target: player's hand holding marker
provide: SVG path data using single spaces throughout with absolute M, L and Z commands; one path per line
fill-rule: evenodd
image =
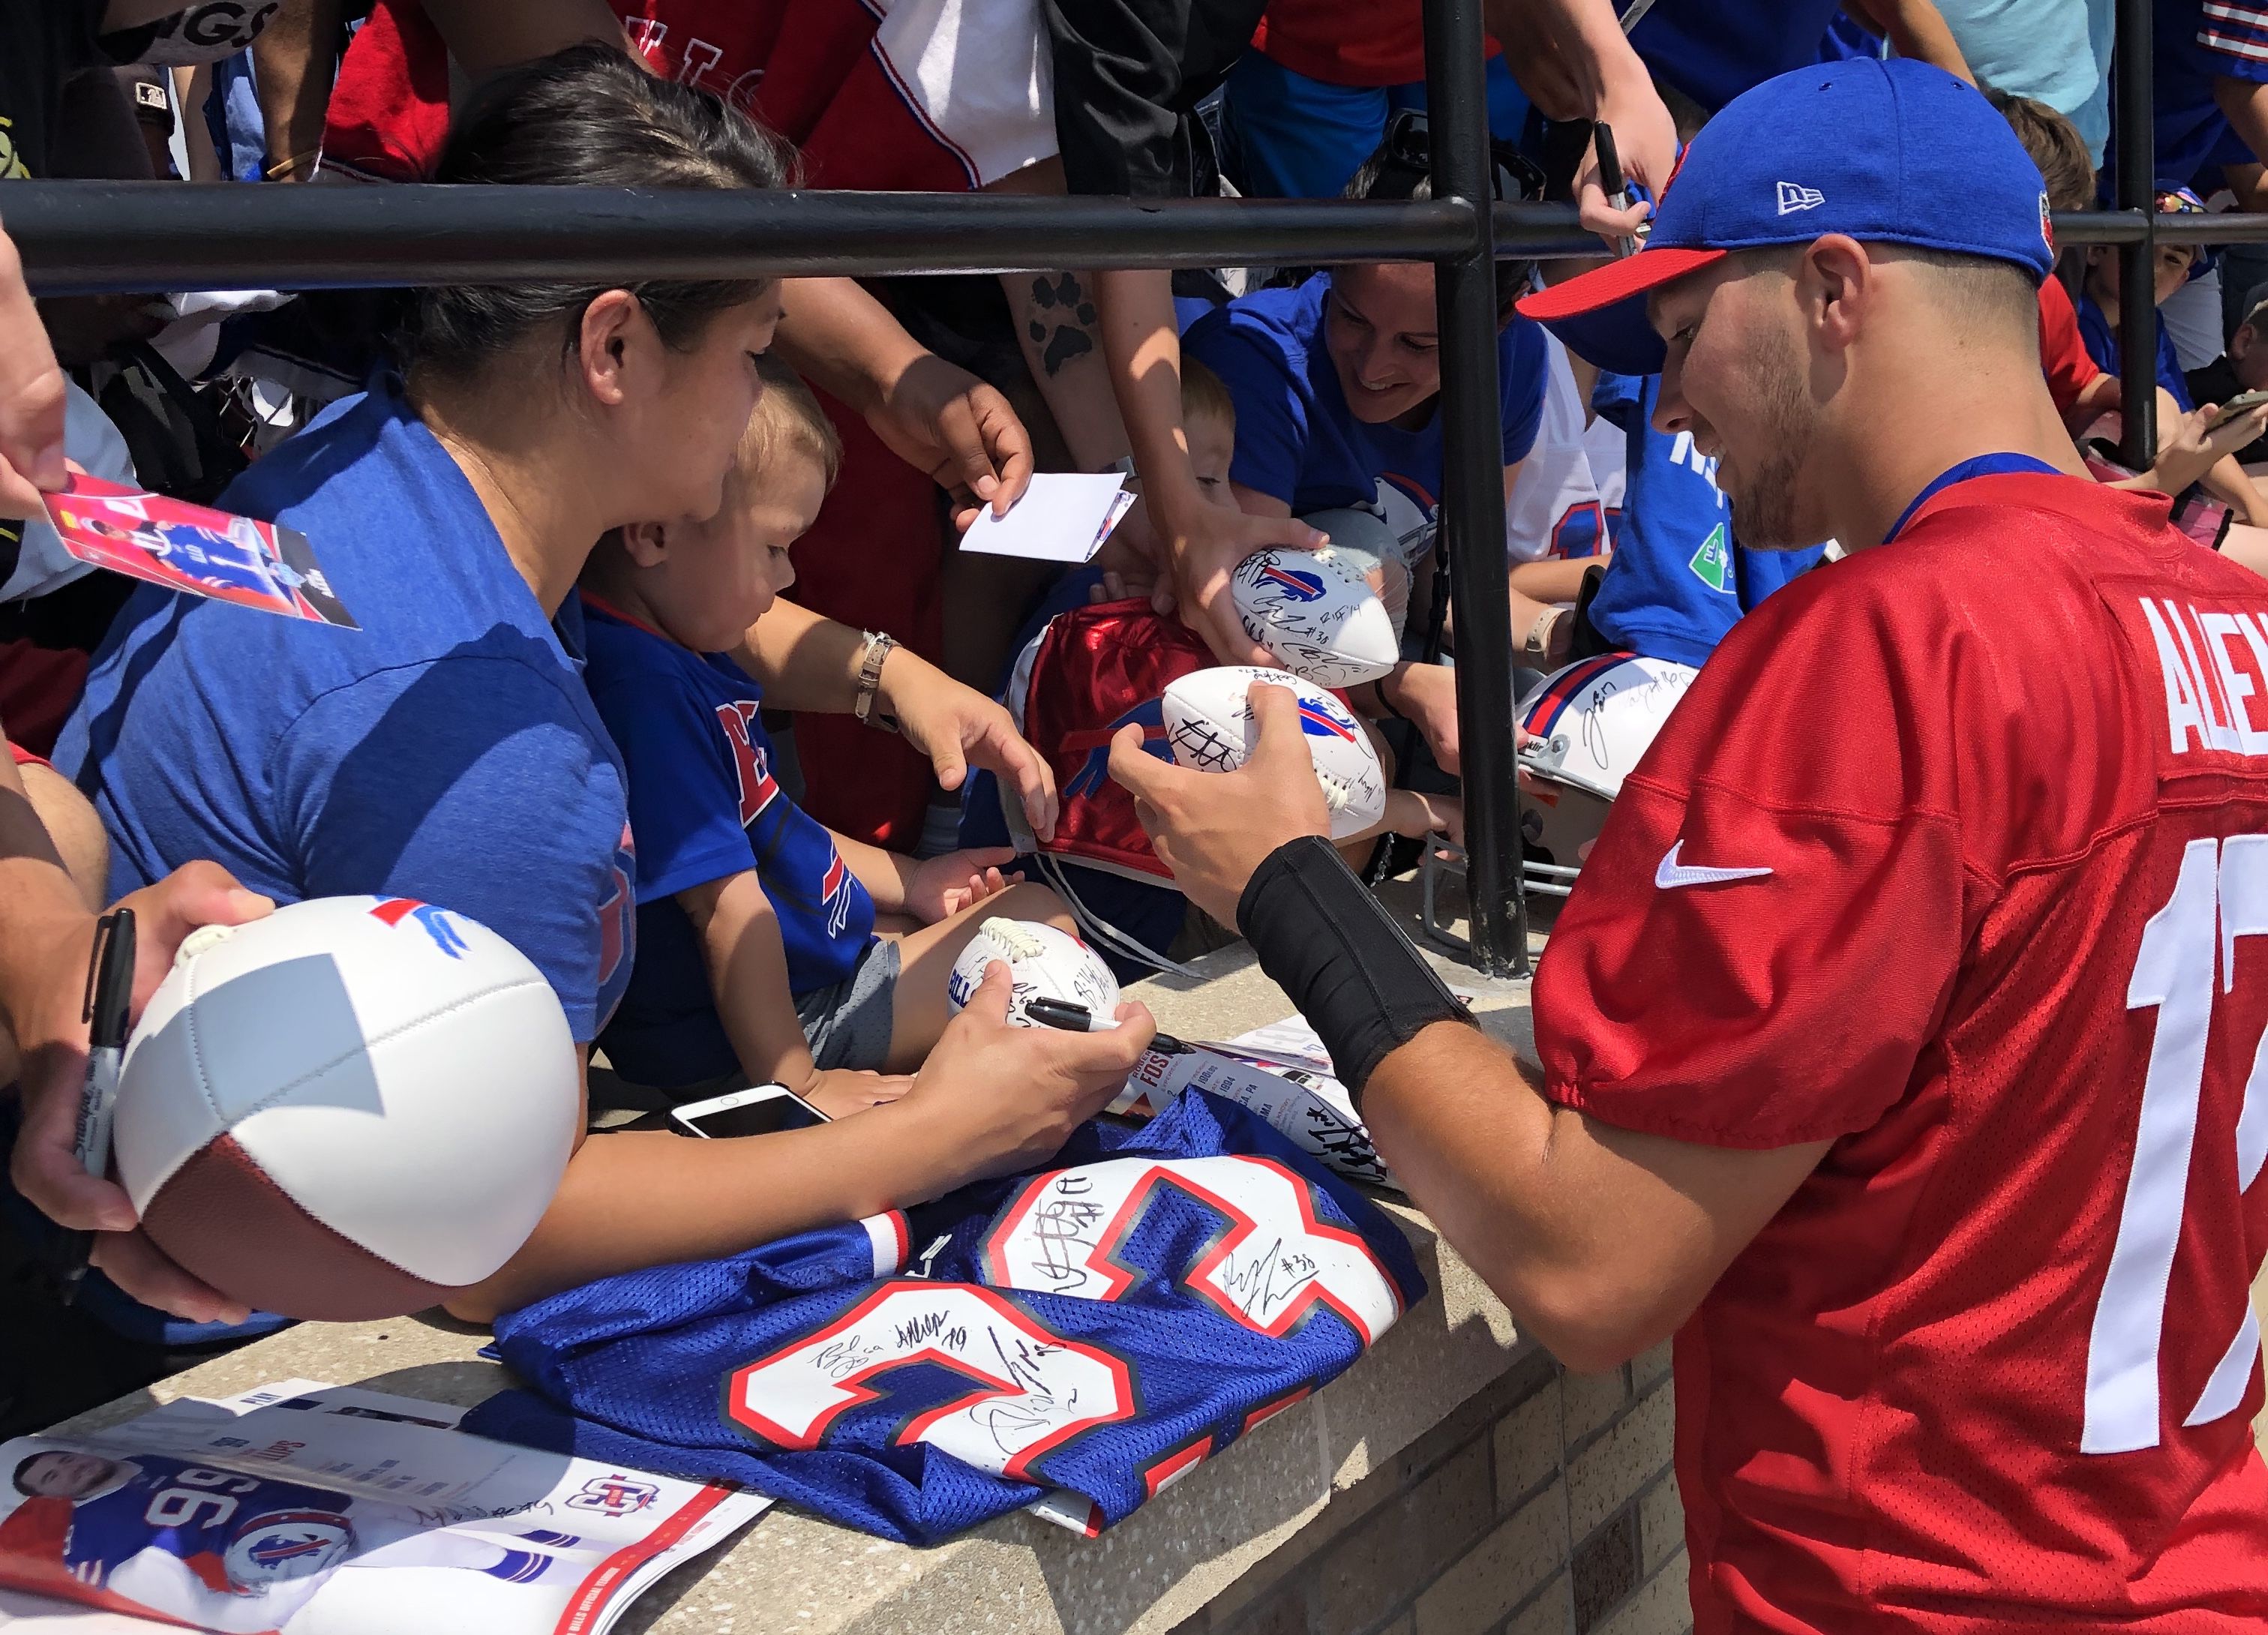
M 1160 860 L 1168 865 L 1183 893 L 1222 924 L 1233 926 L 1243 888 L 1261 863 L 1285 843 L 1302 836 L 1328 836 L 1330 816 L 1305 740 L 1296 696 L 1289 688 L 1256 682 L 1248 692 L 1256 734 L 1244 763 L 1231 772 L 1202 772 L 1169 765 L 1145 751 L 1141 727 L 1124 728 L 1112 741 L 1109 765 L 1112 777 L 1134 795 L 1137 816 Z
M 84 915 L 49 932 L 35 968 L 43 978 L 37 991 L 10 1016 L 22 1054 L 23 1124 L 13 1152 L 11 1178 L 26 1199 L 63 1226 L 98 1233 L 92 1262 L 129 1295 L 193 1322 L 242 1321 L 246 1308 L 184 1272 L 136 1230 L 136 1216 L 122 1188 L 83 1168 L 73 1149 L 85 1075 L 88 1027 L 83 1009 L 95 921 Z M 167 972 L 182 939 L 202 925 L 245 924 L 272 912 L 271 900 L 244 888 L 217 864 L 198 861 L 123 899 L 119 905 L 136 910 L 138 933 L 131 1016 L 136 1017 Z

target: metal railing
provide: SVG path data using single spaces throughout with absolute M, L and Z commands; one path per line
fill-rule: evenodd
M 1424 0 L 1432 156 L 1432 202 L 1167 201 L 962 195 L 660 191 L 557 188 L 292 188 L 170 183 L 8 182 L 0 203 L 35 291 L 60 295 L 186 288 L 312 288 L 576 279 L 902 274 L 1425 259 L 1437 268 L 1445 483 L 1440 512 L 1457 613 L 1457 690 L 1469 852 L 1473 963 L 1493 975 L 1526 975 L 1528 957 L 1516 775 L 1492 262 L 1497 256 L 1602 256 L 1565 206 L 1475 204 L 1491 195 L 1481 0 Z M 2150 0 L 2118 0 L 2117 210 L 2057 216 L 2058 244 L 2118 244 L 2124 291 L 2149 290 L 2156 243 L 2268 240 L 2268 215 L 2161 218 L 2152 216 Z M 2154 365 L 2122 370 L 2127 458 L 2139 468 L 2154 449 Z M 2123 356 L 2154 360 L 2155 311 L 2147 300 L 2126 301 L 2120 314 Z

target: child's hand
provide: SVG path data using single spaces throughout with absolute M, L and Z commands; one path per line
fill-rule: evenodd
M 1003 891 L 1021 875 L 1004 876 L 998 866 L 1017 855 L 1012 847 L 965 850 L 920 861 L 912 871 L 906 886 L 905 911 L 931 925 Z
M 868 1071 L 836 1069 L 815 1072 L 810 1085 L 802 1093 L 804 1099 L 832 1119 L 841 1119 L 901 1098 L 913 1086 L 912 1075 L 885 1075 Z
M 1443 834 L 1459 847 L 1464 843 L 1464 821 L 1461 798 L 1450 795 L 1425 793 L 1397 789 L 1388 793 L 1385 815 L 1387 829 L 1397 835 L 1419 840 Z

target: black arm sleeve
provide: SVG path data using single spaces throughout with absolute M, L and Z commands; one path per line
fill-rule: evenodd
M 1255 873 L 1241 897 L 1236 918 L 1266 975 L 1278 985 L 1322 1038 L 1358 1109 L 1368 1079 L 1381 1059 L 1437 1020 L 1474 1025 L 1472 1016 L 1419 954 L 1373 894 L 1352 875 L 1327 839 L 1308 836 L 1288 843 L 1270 855 Z
M 1125 195 L 1148 198 L 1187 196 L 1190 184 L 1189 151 L 1182 121 L 1219 84 L 1248 46 L 1266 0 L 1042 0 L 1051 46 L 1057 130 L 1068 192 L 1076 195 Z

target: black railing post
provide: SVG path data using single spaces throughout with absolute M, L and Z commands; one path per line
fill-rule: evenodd
M 2155 386 L 2158 316 L 2154 300 L 2155 203 L 2152 0 L 2117 0 L 2113 70 L 2116 77 L 2117 138 L 2116 206 L 2122 211 L 2140 212 L 2144 227 L 2140 238 L 2120 247 L 2120 310 L 2119 330 L 2124 461 L 2136 471 L 2154 465 L 2157 443 Z
M 1491 178 L 1480 0 L 1425 0 L 1424 15 L 1433 198 L 1466 202 L 1472 212 L 1471 241 L 1463 250 L 1435 262 L 1444 440 L 1440 526 L 1445 528 L 1456 624 L 1456 677 L 1473 962 L 1488 974 L 1527 976 L 1528 968 L 1514 741 L 1500 409 Z

